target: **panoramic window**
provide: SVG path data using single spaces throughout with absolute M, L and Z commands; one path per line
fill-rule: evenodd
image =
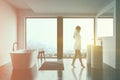
M 44 49 L 47 55 L 51 56 L 57 53 L 57 19 L 55 18 L 27 18 L 26 21 L 26 39 L 27 49 L 33 49 L 37 50 Z
M 57 52 L 57 18 L 26 18 L 26 39 L 27 49 L 33 49 L 37 50 L 44 49 L 46 53 L 46 58 L 47 56 L 50 57 L 58 57 L 56 56 Z M 82 50 L 81 50 L 83 54 L 86 53 L 87 45 L 91 44 L 92 41 L 93 43 L 94 27 L 94 18 L 63 18 L 63 57 L 72 57 L 74 53 L 74 42 L 73 35 L 75 28 L 77 25 L 81 26 L 81 30 L 82 44 L 81 43 Z

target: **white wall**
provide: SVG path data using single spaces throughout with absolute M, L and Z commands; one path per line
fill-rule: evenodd
M 5 0 L 0 0 L 0 66 L 10 61 L 10 54 L 9 54 L 12 49 L 12 45 L 15 40 L 16 42 L 16 33 L 17 19 L 16 13 L 14 9 L 15 8 L 13 8 L 5 2 L 3 1 Z
M 114 68 L 116 68 L 116 42 L 114 37 L 105 37 L 107 38 L 103 38 L 103 62 L 108 65 Z

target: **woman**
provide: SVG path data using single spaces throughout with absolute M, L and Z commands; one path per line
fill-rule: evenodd
M 81 38 L 80 34 L 81 28 L 80 26 L 76 26 L 75 31 L 73 37 L 75 39 L 75 43 L 74 47 L 75 51 L 75 56 L 73 57 L 72 66 L 75 67 L 74 64 L 77 57 L 78 56 L 79 57 L 79 61 L 80 61 L 82 67 L 84 68 L 85 67 L 82 62 L 81 51 Z

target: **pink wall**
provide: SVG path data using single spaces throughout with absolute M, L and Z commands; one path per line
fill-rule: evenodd
M 10 54 L 9 54 L 12 49 L 12 45 L 14 41 L 15 42 L 17 40 L 16 37 L 17 34 L 16 33 L 17 19 L 16 13 L 15 9 L 8 4 L 9 3 L 4 2 L 4 0 L 0 0 L 0 66 L 10 61 L 11 59 L 10 58 Z

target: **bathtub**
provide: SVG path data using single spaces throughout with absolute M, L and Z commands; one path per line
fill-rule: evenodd
M 11 58 L 13 69 L 22 69 L 31 68 L 36 64 L 37 58 L 37 52 L 36 52 L 33 50 L 17 50 L 15 51 L 14 51 L 10 53 L 11 57 Z

